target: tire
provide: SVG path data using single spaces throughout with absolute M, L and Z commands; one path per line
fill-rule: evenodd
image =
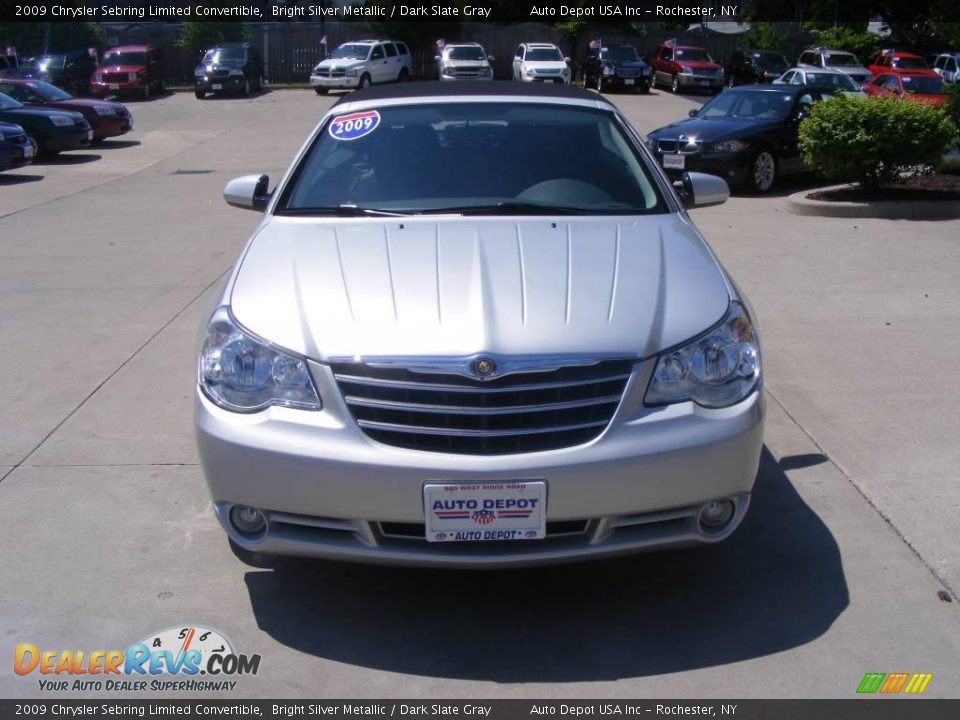
M 369 75 L 365 73 L 366 74 L 362 75 L 358 84 L 358 88 L 360 90 L 369 88 L 371 84 L 371 79 Z
M 641 83 L 640 88 L 640 93 L 643 94 L 649 94 L 651 90 L 651 85 L 648 83 Z
M 262 74 L 258 76 L 257 83 L 257 91 L 261 93 L 264 89 L 264 79 Z
M 596 89 L 598 93 L 603 93 L 604 89 L 603 84 L 603 75 L 598 72 L 595 85 Z
M 770 151 L 762 150 L 753 157 L 748 173 L 747 184 L 750 190 L 761 195 L 768 192 L 775 186 L 776 179 L 777 163 L 775 156 Z
M 159 85 L 159 94 L 164 95 L 167 93 L 167 87 L 165 78 L 161 78 Z
M 28 132 L 28 140 L 33 147 L 34 152 L 33 156 L 34 160 L 40 159 L 46 156 L 46 153 L 44 147 L 44 143 L 37 138 L 34 134 Z
M 408 70 L 406 68 L 402 68 L 398 76 L 397 82 L 403 83 L 404 82 L 408 82 L 410 78 Z
M 149 82 L 144 84 L 143 88 L 142 97 L 143 100 L 149 100 L 151 95 L 150 86 Z
M 203 91 L 198 89 L 195 90 L 195 95 L 196 99 L 201 100 L 205 99 L 206 95 L 207 94 Z
M 327 95 L 328 93 L 328 88 L 318 86 L 313 89 L 315 89 L 315 93 L 320 96 Z
M 679 94 L 680 90 L 680 85 L 678 75 L 674 74 L 671 81 L 670 89 L 673 94 Z
M 250 83 L 249 78 L 244 78 L 244 84 L 242 94 L 245 97 L 249 97 L 251 91 L 251 87 Z
M 728 76 L 726 84 L 728 88 L 734 88 L 735 86 L 735 78 L 733 74 L 732 73 Z

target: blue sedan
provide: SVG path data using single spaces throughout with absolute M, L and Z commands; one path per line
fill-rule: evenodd
M 34 147 L 26 133 L 19 125 L 0 122 L 0 171 L 18 168 L 29 164 L 33 161 L 34 153 Z

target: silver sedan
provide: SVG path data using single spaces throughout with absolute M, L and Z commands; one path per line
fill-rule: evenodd
M 382 563 L 468 567 L 519 566 L 595 558 L 672 546 L 715 543 L 731 535 L 747 512 L 762 447 L 764 412 L 760 349 L 753 312 L 684 209 L 722 202 L 729 196 L 723 179 L 689 172 L 678 190 L 668 182 L 627 120 L 603 98 L 580 89 L 520 83 L 436 84 L 390 86 L 344 96 L 322 119 L 274 190 L 262 174 L 240 177 L 226 185 L 226 201 L 264 214 L 204 322 L 197 368 L 195 429 L 215 511 L 238 555 L 251 563 L 282 554 Z

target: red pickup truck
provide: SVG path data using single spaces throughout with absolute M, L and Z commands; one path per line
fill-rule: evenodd
M 706 49 L 697 47 L 676 45 L 668 41 L 657 48 L 650 61 L 653 72 L 653 83 L 669 87 L 674 94 L 686 90 L 707 90 L 714 94 L 719 93 L 724 84 L 724 68 L 714 61 Z

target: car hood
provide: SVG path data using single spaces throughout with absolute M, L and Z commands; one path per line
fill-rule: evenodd
M 121 107 L 118 103 L 82 98 L 72 98 L 74 99 L 55 101 L 44 101 L 44 107 L 53 108 L 77 112 L 84 114 L 94 111 L 96 107 L 109 107 L 115 110 Z
M 65 110 L 57 108 L 24 108 L 0 110 L 0 115 L 5 121 L 20 124 L 27 122 L 40 122 L 55 114 L 71 116 L 75 120 L 85 120 L 82 114 L 75 111 Z
M 696 230 L 677 214 L 629 218 L 563 218 L 563 222 L 536 218 L 406 219 L 400 222 L 272 217 L 249 245 L 234 278 L 229 299 L 235 318 L 250 331 L 278 345 L 318 360 L 359 356 L 463 356 L 483 351 L 504 354 L 612 354 L 643 358 L 684 341 L 716 323 L 726 312 L 730 298 L 726 277 Z
M 721 140 L 728 136 L 740 136 L 778 127 L 780 122 L 763 122 L 746 119 L 700 118 L 692 118 L 676 122 L 653 131 L 650 135 L 654 137 L 673 139 L 680 135 L 699 138 L 706 142 Z
M 693 61 L 681 60 L 676 63 L 682 67 L 688 67 L 694 70 L 718 70 L 722 68 L 719 64 L 707 61 Z
M 632 61 L 621 60 L 603 59 L 601 62 L 605 64 L 614 65 L 618 67 L 631 68 L 644 68 L 648 66 L 643 60 L 630 60 Z
M 487 60 L 455 60 L 447 59 L 449 60 L 444 60 L 442 64 L 449 67 L 464 68 L 470 68 L 487 67 L 489 64 Z
M 552 70 L 561 71 L 567 68 L 567 64 L 562 60 L 560 61 L 524 61 L 523 63 L 525 67 L 537 70 Z
M 332 69 L 358 67 L 362 65 L 367 61 L 360 59 L 345 58 L 341 59 L 327 59 L 320 62 L 316 67 L 327 69 L 327 68 Z
M 839 71 L 848 74 L 865 75 L 870 74 L 869 70 L 865 67 L 859 66 L 830 65 L 828 69 Z

